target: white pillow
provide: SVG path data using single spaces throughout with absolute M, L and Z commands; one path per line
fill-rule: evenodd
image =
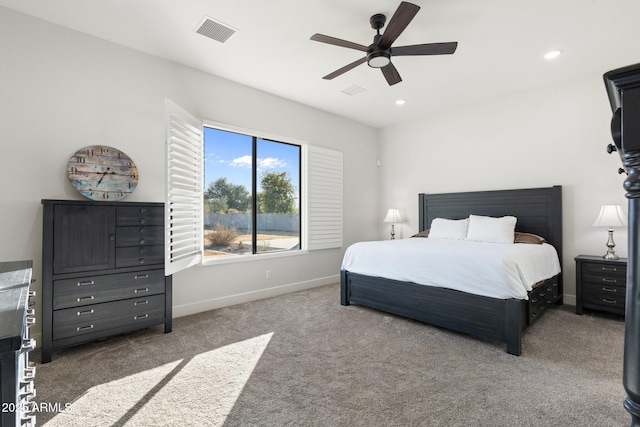
M 470 215 L 469 220 L 469 225 L 466 240 L 495 243 L 514 243 L 514 232 L 517 218 L 512 216 L 496 217 L 481 216 L 475 215 Z
M 441 218 L 436 218 L 432 220 L 428 238 L 452 239 L 459 240 L 464 240 L 467 235 L 467 231 L 469 223 L 469 219 L 454 220 Z

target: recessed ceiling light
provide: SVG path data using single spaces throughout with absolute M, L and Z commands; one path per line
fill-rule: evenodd
M 406 102 L 407 101 L 403 99 L 399 99 L 395 101 L 396 105 L 399 105 L 400 106 L 405 104 Z
M 545 59 L 549 60 L 557 58 L 563 52 L 560 50 L 554 50 L 547 52 L 544 56 Z

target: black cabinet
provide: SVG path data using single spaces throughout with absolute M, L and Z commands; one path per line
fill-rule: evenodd
M 54 231 L 53 248 L 54 253 L 53 268 L 53 274 L 60 274 L 73 272 L 102 270 L 115 267 L 115 228 L 116 220 L 114 206 L 94 206 L 78 204 L 67 205 L 59 204 L 54 207 L 53 214 Z
M 575 258 L 576 264 L 576 314 L 582 314 L 584 309 L 595 310 L 612 314 L 624 316 L 626 301 L 626 282 L 627 260 L 623 258 L 616 260 L 606 260 L 601 257 L 581 255 Z
M 43 300 L 42 363 L 50 362 L 54 348 L 81 343 L 117 334 L 164 323 L 166 333 L 172 329 L 172 279 L 164 274 L 164 208 L 162 203 L 139 203 L 43 200 Z

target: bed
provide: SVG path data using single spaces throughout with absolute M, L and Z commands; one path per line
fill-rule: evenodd
M 409 281 L 367 275 L 341 269 L 341 304 L 345 306 L 352 304 L 365 306 L 475 336 L 504 343 L 509 354 L 520 355 L 522 351 L 522 333 L 555 304 L 562 304 L 562 273 L 541 281 L 521 298 L 496 298 L 443 287 L 427 286 Z M 543 188 L 437 194 L 419 194 L 419 231 L 427 230 L 434 218 L 461 219 L 474 215 L 495 217 L 515 216 L 517 220 L 515 231 L 530 233 L 544 237 L 549 245 L 555 248 L 561 268 L 562 256 L 562 199 L 561 186 Z

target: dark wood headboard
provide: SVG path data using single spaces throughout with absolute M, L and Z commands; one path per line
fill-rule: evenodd
M 430 227 L 431 221 L 435 218 L 459 219 L 466 218 L 471 214 L 497 217 L 511 215 L 517 217 L 516 231 L 533 233 L 543 237 L 556 248 L 561 264 L 562 261 L 562 186 L 554 186 L 554 187 L 507 190 L 452 193 L 430 194 L 419 193 L 419 231 L 425 230 Z

